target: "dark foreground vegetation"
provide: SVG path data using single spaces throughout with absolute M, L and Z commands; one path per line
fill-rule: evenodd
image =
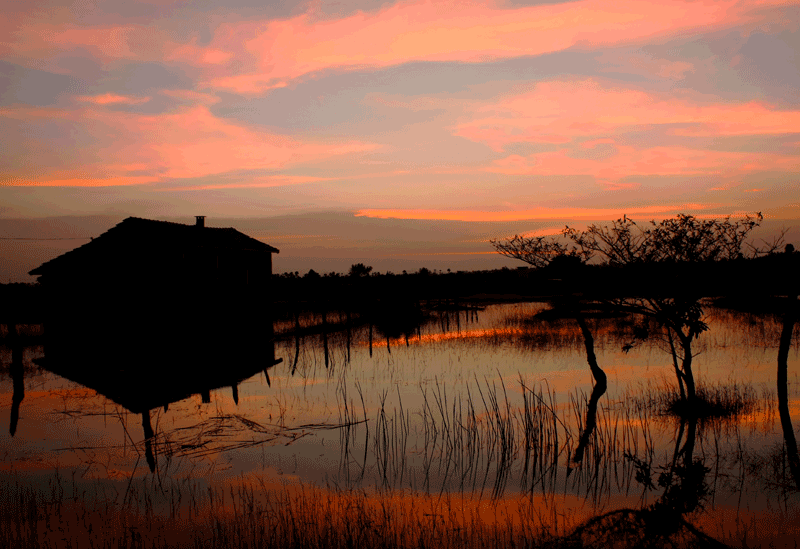
M 388 485 L 376 490 L 240 484 L 227 488 L 203 488 L 198 482 L 167 481 L 153 475 L 127 485 L 123 498 L 83 494 L 57 474 L 44 493 L 17 480 L 0 493 L 0 547 L 342 547 L 505 547 L 579 548 L 610 547 L 726 547 L 693 523 L 712 493 L 707 455 L 700 449 L 705 426 L 755 412 L 761 398 L 746 386 L 711 386 L 695 379 L 693 367 L 697 339 L 707 330 L 704 311 L 712 297 L 719 306 L 774 315 L 781 325 L 777 361 L 777 408 L 784 436 L 779 484 L 787 491 L 800 491 L 800 460 L 788 406 L 787 359 L 797 321 L 797 281 L 800 254 L 779 242 L 749 247 L 745 239 L 761 218 L 704 222 L 687 215 L 643 228 L 626 219 L 580 232 L 567 228 L 561 238 L 521 237 L 493 243 L 498 252 L 529 264 L 532 268 L 471 272 L 373 273 L 371 267 L 356 263 L 347 274 L 285 273 L 270 280 L 271 314 L 280 329 L 259 334 L 296 342 L 290 373 L 295 375 L 303 337 L 320 337 L 327 371 L 331 346 L 344 341 L 348 361 L 354 332 L 368 333 L 370 357 L 374 338 L 407 340 L 433 319 L 449 322 L 451 312 L 477 311 L 484 303 L 506 300 L 538 300 L 550 302 L 550 309 L 537 317 L 516 319 L 526 329 L 513 335 L 524 346 L 546 344 L 557 326 L 570 325 L 573 342 L 582 346 L 594 383 L 591 393 L 573 401 L 578 430 L 569 429 L 547 401 L 521 384 L 524 406 L 515 411 L 486 385 L 489 405 L 483 412 L 450 410 L 440 405 L 441 426 L 424 424 L 425 432 L 445 432 L 449 447 L 436 457 L 467 479 L 476 475 L 479 452 L 490 446 L 497 471 L 492 494 L 403 492 Z M 668 417 L 677 427 L 670 463 L 659 464 L 624 445 L 601 403 L 610 382 L 594 351 L 610 319 L 627 318 L 613 338 L 625 352 L 654 340 L 667 352 L 675 383 L 613 405 L 628 412 L 635 408 L 642 425 L 654 417 Z M 557 508 L 540 506 L 534 496 L 534 483 L 557 478 L 559 462 L 565 461 L 571 482 L 586 476 L 587 489 L 601 477 L 600 464 L 629 472 L 645 493 L 657 494 L 642 504 L 564 521 Z M 0 285 L 5 330 L 1 334 L 18 347 L 21 338 L 37 336 L 19 326 L 39 323 L 49 305 L 39 285 Z M 388 484 L 388 466 L 408 434 L 408 423 L 391 423 L 382 407 L 375 422 L 375 452 Z M 522 484 L 530 473 L 530 497 L 502 498 L 502 489 L 516 460 L 524 460 Z M 569 437 L 559 446 L 558 433 Z M 150 429 L 147 440 L 158 438 Z M 745 538 L 732 541 L 747 546 Z
M 644 510 L 622 509 L 593 518 L 562 536 L 544 524 L 535 504 L 521 500 L 509 505 L 491 501 L 493 512 L 482 511 L 490 502 L 463 499 L 459 496 L 372 494 L 359 491 L 330 491 L 313 487 L 264 490 L 242 484 L 227 491 L 187 485 L 173 489 L 166 504 L 150 489 L 130 491 L 124 504 L 87 501 L 84 496 L 71 494 L 63 479 L 55 478 L 49 495 L 40 495 L 20 484 L 8 488 L 0 498 L 0 546 L 11 548 L 181 548 L 344 549 L 361 548 L 394 549 L 398 548 L 483 549 L 529 548 L 568 549 L 618 547 L 705 547 L 722 548 L 728 546 L 710 537 L 682 519 L 674 523 L 664 518 L 665 508 L 654 505 Z

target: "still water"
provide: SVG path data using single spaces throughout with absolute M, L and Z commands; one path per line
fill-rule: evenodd
M 599 364 L 608 376 L 608 391 L 599 398 L 595 430 L 586 433 L 587 405 L 593 384 L 580 331 L 573 320 L 535 320 L 545 303 L 515 303 L 460 310 L 431 311 L 408 327 L 366 324 L 342 313 L 306 314 L 275 322 L 274 334 L 237 341 L 204 341 L 189 349 L 179 340 L 170 342 L 173 348 L 149 347 L 144 333 L 103 344 L 87 336 L 85 345 L 59 349 L 33 344 L 17 350 L 0 346 L 0 475 L 45 488 L 55 472 L 82 490 L 122 495 L 132 479 L 156 477 L 161 481 L 186 479 L 218 487 L 249 478 L 265 487 L 310 484 L 329 489 L 465 494 L 483 502 L 536 501 L 544 517 L 573 517 L 575 522 L 620 507 L 640 508 L 658 501 L 669 489 L 679 447 L 691 436 L 691 460 L 705 471 L 690 510 L 693 524 L 726 540 L 745 530 L 753 544 L 800 539 L 796 526 L 800 504 L 789 472 L 776 404 L 776 374 L 780 321 L 706 307 L 708 329 L 694 344 L 695 377 L 700 384 L 741 404 L 734 417 L 688 424 L 663 413 L 662 397 L 677 387 L 668 342 L 654 333 L 644 341 L 632 339 L 637 319 L 590 319 Z M 789 409 L 796 423 L 800 422 L 797 333 L 789 355 Z M 576 453 L 583 434 L 586 442 L 581 457 Z

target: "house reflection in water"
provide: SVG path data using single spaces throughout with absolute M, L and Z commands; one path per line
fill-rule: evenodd
M 105 331 L 101 338 L 86 336 L 82 338 L 64 337 L 58 333 L 48 333 L 44 348 L 44 357 L 35 360 L 41 367 L 62 377 L 90 388 L 133 413 L 141 415 L 147 461 L 151 471 L 155 471 L 156 462 L 152 445 L 155 434 L 150 419 L 150 412 L 159 408 L 168 409 L 169 405 L 197 394 L 201 395 L 204 402 L 210 402 L 210 391 L 230 386 L 233 400 L 238 404 L 238 385 L 243 381 L 262 372 L 269 378 L 268 370 L 283 361 L 275 358 L 273 339 L 269 333 L 263 333 L 258 337 L 251 333 L 246 339 L 228 334 L 211 338 L 183 333 L 180 337 L 144 335 L 129 330 L 114 334 Z
M 205 227 L 205 216 L 197 216 L 193 225 L 129 217 L 86 244 L 49 261 L 29 273 L 38 276 L 47 300 L 44 322 L 44 357 L 38 361 L 43 368 L 93 389 L 132 412 L 141 414 L 150 469 L 156 468 L 150 442 L 154 435 L 150 420 L 150 411 L 199 393 L 207 403 L 212 389 L 231 386 L 234 400 L 238 403 L 238 383 L 281 362 L 275 359 L 271 309 L 272 254 L 279 250 L 232 228 Z

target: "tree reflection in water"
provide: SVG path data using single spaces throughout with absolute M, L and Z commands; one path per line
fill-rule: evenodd
M 798 449 L 789 411 L 788 400 L 788 356 L 791 343 L 792 335 L 797 318 L 797 294 L 788 296 L 787 310 L 784 315 L 778 353 L 777 384 L 779 414 L 787 453 L 787 458 L 792 476 L 796 487 L 800 490 L 800 456 L 798 456 Z
M 576 310 L 573 315 L 579 326 L 584 340 L 584 344 L 588 363 L 592 372 L 595 383 L 588 404 L 585 423 L 585 426 L 580 436 L 579 443 L 573 455 L 572 461 L 578 464 L 582 462 L 585 450 L 596 427 L 597 406 L 600 398 L 607 391 L 607 377 L 605 373 L 598 365 L 594 348 L 594 339 L 587 325 L 583 314 Z M 567 474 L 571 473 L 571 468 L 568 468 Z
M 717 547 L 722 548 L 727 546 L 701 531 L 687 520 L 686 516 L 702 509 L 710 493 L 707 476 L 710 471 L 703 459 L 694 457 L 698 418 L 694 417 L 680 420 L 675 449 L 671 462 L 664 466 L 654 468 L 647 462 L 628 452 L 624 455 L 636 467 L 636 479 L 645 491 L 662 491 L 655 502 L 639 509 L 627 508 L 618 509 L 596 516 L 575 529 L 568 538 L 569 542 L 581 547 Z

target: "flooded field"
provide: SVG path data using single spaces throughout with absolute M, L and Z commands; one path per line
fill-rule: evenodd
M 410 531 L 424 529 L 442 545 L 467 546 L 464 536 L 495 536 L 494 543 L 557 538 L 589 546 L 602 545 L 602 531 L 630 528 L 633 539 L 649 528 L 646 512 L 670 516 L 683 539 L 741 546 L 795 545 L 800 504 L 778 411 L 776 376 L 781 319 L 705 308 L 709 329 L 692 343 L 698 394 L 719 407 L 717 417 L 681 418 L 668 410 L 678 391 L 669 341 L 653 327 L 643 339 L 643 319 L 588 317 L 598 362 L 609 380 L 604 394 L 595 394 L 583 335 L 574 319 L 537 317 L 547 304 L 518 303 L 422 310 L 412 321 L 402 312 L 374 324 L 342 312 L 304 313 L 274 322 L 274 333 L 232 341 L 204 340 L 199 349 L 189 349 L 178 339 L 171 349 L 150 345 L 147 332 L 103 342 L 93 340 L 90 326 L 81 344 L 0 347 L 0 476 L 7 510 L 12 492 L 21 501 L 63 502 L 65 517 L 77 506 L 113 505 L 169 521 L 171 517 L 234 517 L 237 523 L 248 522 L 251 536 L 275 535 L 276 508 L 293 509 L 305 520 L 305 534 L 359 512 L 365 524 L 378 524 L 398 544 L 422 544 Z M 796 424 L 800 421 L 798 338 L 795 330 L 788 358 L 788 409 Z M 86 531 L 95 511 L 84 511 L 64 528 Z M 37 517 L 41 536 L 57 528 Z M 247 504 L 263 512 L 246 514 Z

